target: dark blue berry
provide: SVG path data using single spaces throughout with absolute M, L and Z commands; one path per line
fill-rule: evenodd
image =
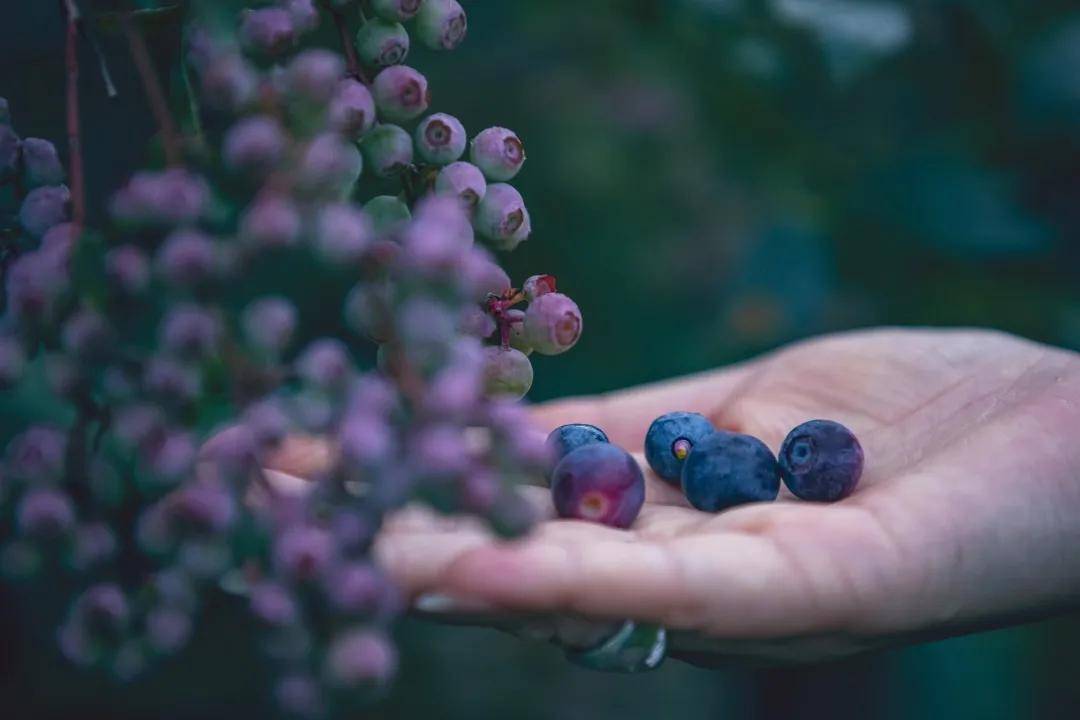
M 672 484 L 679 484 L 683 464 L 696 444 L 716 432 L 715 427 L 702 414 L 687 412 L 671 412 L 656 418 L 648 429 L 645 440 L 645 457 L 650 466 L 659 477 Z
M 779 464 L 784 482 L 794 495 L 803 500 L 826 502 L 836 501 L 849 495 L 854 491 L 862 472 L 864 461 L 864 454 L 859 442 L 850 430 L 837 422 L 826 420 L 811 420 L 797 427 L 791 431 L 781 446 Z
M 560 517 L 585 520 L 620 528 L 630 527 L 644 504 L 644 478 L 638 465 L 629 453 L 610 443 L 595 442 L 578 448 L 562 459 L 554 470 L 551 485 L 555 510 Z
M 571 452 L 582 446 L 595 443 L 610 443 L 609 437 L 599 428 L 590 424 L 578 423 L 561 425 L 549 434 L 547 441 L 552 464 L 555 465 Z
M 776 459 L 766 445 L 755 437 L 722 431 L 716 431 L 697 442 L 682 467 L 682 485 L 685 496 L 695 508 L 709 512 L 715 512 L 745 503 L 774 500 L 779 492 L 780 474 Z

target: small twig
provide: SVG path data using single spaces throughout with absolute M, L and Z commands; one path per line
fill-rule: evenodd
M 133 21 L 131 14 L 125 14 L 121 21 L 135 65 L 143 85 L 151 110 L 154 115 L 161 134 L 167 164 L 171 166 L 183 165 L 183 157 L 178 133 L 155 69 L 143 36 Z
M 331 16 L 340 36 L 340 40 L 346 59 L 348 74 L 366 85 L 370 84 L 371 80 L 366 74 L 359 60 L 353 38 L 346 19 L 341 10 L 333 6 L 326 0 L 321 0 L 321 5 Z
M 88 41 L 98 61 L 99 71 L 106 89 L 107 97 L 113 99 L 118 96 L 118 92 L 115 86 L 106 58 L 95 33 L 90 30 L 86 23 L 81 23 L 81 33 Z
M 188 100 L 189 110 L 196 143 L 201 149 L 205 144 L 205 138 L 201 115 L 201 110 L 197 96 L 191 79 L 190 70 L 186 57 L 181 57 L 181 75 L 186 95 Z
M 65 8 L 67 17 L 66 28 L 66 67 L 67 73 L 66 104 L 69 165 L 72 205 L 72 218 L 76 237 L 80 235 L 85 224 L 85 186 L 82 154 L 78 84 L 79 75 L 78 52 L 78 27 L 81 17 L 79 10 L 74 0 L 65 0 Z

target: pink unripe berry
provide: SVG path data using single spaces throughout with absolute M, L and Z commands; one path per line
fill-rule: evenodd
M 413 163 L 413 142 L 407 131 L 399 126 L 391 124 L 381 124 L 372 129 L 363 139 L 361 149 L 369 167 L 376 176 L 386 178 L 397 175 L 406 170 Z
M 384 68 L 404 62 L 409 52 L 410 46 L 409 34 L 399 22 L 374 18 L 365 23 L 358 31 L 356 41 L 357 52 L 364 64 L 377 68 Z
M 279 353 L 288 347 L 295 333 L 298 321 L 296 308 L 291 302 L 282 297 L 271 296 L 258 299 L 247 305 L 242 314 L 241 322 L 245 337 L 251 345 L 261 350 L 273 353 Z
M 417 127 L 415 133 L 416 148 L 423 159 L 435 165 L 446 165 L 459 159 L 464 152 L 467 142 L 467 135 L 464 127 L 458 119 L 445 113 L 436 113 L 424 119 Z
M 299 239 L 301 224 L 299 211 L 294 203 L 287 197 L 275 195 L 265 195 L 256 200 L 245 212 L 241 218 L 239 231 L 240 239 L 255 248 L 264 249 L 280 248 L 294 245 Z
M 382 116 L 391 122 L 400 122 L 414 119 L 426 111 L 431 100 L 427 80 L 421 73 L 410 67 L 402 65 L 395 65 L 384 69 L 376 77 L 372 86 L 373 95 L 378 109 Z
M 505 182 L 516 176 L 526 160 L 523 144 L 515 133 L 505 128 L 493 127 L 482 131 L 472 141 L 470 155 L 471 160 L 484 174 L 489 180 Z
M 488 186 L 485 196 L 478 205 L 473 222 L 476 229 L 482 236 L 491 240 L 497 249 L 513 249 L 523 238 L 531 228 L 529 216 L 520 193 L 509 184 L 496 183 Z
M 332 199 L 343 198 L 349 194 L 361 175 L 363 164 L 363 158 L 354 144 L 343 141 L 337 134 L 326 133 L 312 140 L 305 149 L 297 170 L 296 177 L 298 189 L 307 194 Z
M 136 294 L 142 292 L 147 286 L 150 276 L 149 262 L 143 252 L 134 246 L 130 245 L 122 245 L 111 250 L 106 254 L 105 261 L 106 275 L 115 288 L 126 294 Z
M 244 11 L 240 28 L 240 38 L 245 48 L 254 53 L 270 57 L 279 56 L 293 47 L 296 41 L 296 30 L 292 16 L 286 9 L 271 7 Z
M 325 105 L 334 96 L 345 70 L 344 63 L 336 53 L 320 49 L 312 49 L 300 53 L 289 63 L 285 76 L 285 84 L 290 95 L 307 101 L 313 104 Z
M 340 81 L 336 93 L 329 107 L 329 126 L 352 141 L 357 141 L 371 129 L 377 119 L 374 99 L 366 86 L 351 77 Z
M 208 280 L 216 273 L 218 255 L 216 246 L 212 239 L 200 231 L 191 229 L 181 229 L 170 234 L 163 243 L 155 258 L 156 271 L 169 282 L 179 286 L 200 284 Z
M 262 175 L 271 171 L 280 163 L 286 151 L 287 141 L 284 130 L 277 120 L 264 116 L 255 116 L 243 120 L 234 125 L 225 135 L 222 147 L 222 155 L 224 163 L 231 171 Z
M 441 194 L 451 194 L 460 197 L 466 206 L 470 208 L 476 207 L 486 194 L 487 183 L 482 172 L 473 164 L 459 160 L 448 165 L 439 172 L 435 182 L 435 191 Z
M 562 293 L 548 293 L 537 298 L 529 305 L 525 315 L 524 326 L 525 339 L 538 352 L 544 355 L 555 355 L 565 352 L 576 344 L 581 334 L 583 321 L 581 313 L 575 302 Z
M 207 211 L 210 201 L 210 189 L 204 178 L 182 169 L 177 168 L 158 172 L 144 172 L 136 174 L 124 188 L 119 191 L 113 199 L 111 210 L 116 219 L 124 223 L 162 227 L 194 222 L 200 219 Z
M 301 378 L 312 385 L 324 388 L 340 387 L 351 374 L 352 366 L 348 351 L 344 344 L 338 340 L 330 338 L 324 338 L 311 342 L 296 361 L 297 372 Z
M 372 0 L 372 9 L 382 19 L 395 22 L 403 22 L 410 19 L 415 16 L 420 9 L 423 0 Z
M 26 185 L 31 188 L 48 185 L 59 185 L 64 181 L 65 173 L 54 144 L 46 140 L 35 138 L 26 138 L 22 145 L 22 158 Z
M 513 399 L 520 399 L 529 391 L 533 381 L 533 368 L 527 356 L 518 350 L 511 348 L 503 348 L 497 345 L 484 347 L 484 368 L 485 390 L 489 397 L 507 397 Z
M 396 672 L 398 663 L 397 653 L 392 644 L 383 636 L 367 630 L 353 630 L 334 640 L 327 653 L 327 676 L 333 684 L 346 687 L 354 687 L 368 685 L 380 685 L 389 681 Z
M 472 248 L 464 257 L 460 273 L 462 288 L 470 297 L 478 302 L 485 302 L 489 295 L 501 296 L 511 288 L 511 282 L 509 277 L 487 251 L 477 246 Z
M 462 42 L 467 33 L 467 17 L 461 5 L 455 0 L 425 0 L 417 15 L 416 33 L 423 44 L 434 50 L 452 50 Z
M 316 246 L 320 254 L 329 262 L 352 266 L 361 259 L 375 237 L 370 219 L 362 212 L 347 204 L 329 204 L 320 211 L 317 222 Z
M 551 275 L 535 275 L 530 277 L 523 283 L 522 290 L 527 300 L 530 302 L 543 295 L 550 293 L 557 292 L 557 287 L 556 278 Z

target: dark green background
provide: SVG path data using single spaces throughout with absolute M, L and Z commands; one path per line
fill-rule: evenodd
M 507 261 L 517 281 L 534 272 L 551 272 L 584 309 L 586 333 L 569 356 L 538 359 L 534 400 L 607 390 L 725 364 L 807 335 L 882 323 L 991 326 L 1071 348 L 1080 343 L 1080 9 L 1063 0 L 914 0 L 896 3 L 722 0 L 507 0 L 469 3 L 471 36 L 461 51 L 444 57 L 417 51 L 412 61 L 432 80 L 434 108 L 458 115 L 472 131 L 495 123 L 513 127 L 524 138 L 530 158 L 518 183 L 530 205 L 536 235 Z M 1080 694 L 1074 679 L 1080 623 L 1065 619 L 901 650 L 827 666 L 782 670 L 706 671 L 675 663 L 642 678 L 597 675 L 566 665 L 557 650 L 484 631 L 403 624 L 403 677 L 375 718 L 667 718 L 916 717 L 993 718 L 1078 717 Z M 0 639 L 0 717 L 237 717 L 255 716 L 263 675 L 255 656 L 245 651 L 243 614 L 224 602 L 203 628 L 195 647 L 126 695 L 56 669 L 45 630 L 7 615 Z M 0 95 L 9 96 L 22 134 L 63 137 L 61 32 L 55 3 L 2 0 Z M 152 127 L 120 43 L 106 37 L 122 97 L 108 103 L 86 56 L 83 89 L 91 195 L 100 202 L 145 154 Z M 177 35 L 166 26 L 152 36 L 164 67 Z

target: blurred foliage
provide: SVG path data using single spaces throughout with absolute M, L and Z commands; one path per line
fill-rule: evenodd
M 1080 7 L 1062 0 L 514 0 L 470 4 L 470 39 L 452 58 L 416 51 L 411 60 L 431 78 L 435 108 L 456 114 L 474 131 L 496 122 L 514 128 L 525 140 L 530 159 L 519 184 L 531 207 L 536 235 L 510 261 L 516 281 L 527 271 L 552 271 L 585 311 L 586 333 L 571 358 L 556 366 L 539 359 L 533 399 L 603 391 L 724 364 L 811 334 L 884 323 L 991 326 L 1062 346 L 1080 346 Z M 404 625 L 405 674 L 388 702 L 372 718 L 530 718 L 1073 717 L 1080 698 L 1071 674 L 1080 622 L 1068 618 L 826 666 L 786 670 L 709 672 L 671 663 L 653 675 L 633 678 L 595 675 L 567 665 L 556 651 L 483 631 Z M 238 613 L 225 606 L 202 628 L 202 639 L 172 666 L 127 694 L 103 693 L 98 684 L 60 671 L 39 628 L 1 612 L 0 697 L 3 717 L 199 718 L 255 714 L 261 676 L 254 656 L 243 655 Z M 0 95 L 8 96 L 26 133 L 63 139 L 61 30 L 54 3 L 11 3 L 0 29 Z M 108 102 L 84 57 L 87 157 L 95 205 L 141 160 L 154 132 L 122 45 L 105 40 L 121 98 Z M 310 289 L 312 333 L 335 328 L 341 319 L 319 314 L 320 277 L 291 277 Z M 167 72 L 180 35 L 165 24 L 151 38 Z M 33 405 L 34 398 L 14 398 L 0 410 L 6 429 Z

